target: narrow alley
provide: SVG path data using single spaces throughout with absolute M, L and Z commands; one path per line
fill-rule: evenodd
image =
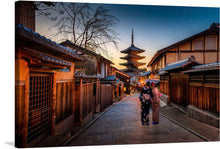
M 90 127 L 69 143 L 68 146 L 76 146 L 80 145 L 84 146 L 89 145 L 108 145 L 131 144 L 136 144 L 157 143 L 163 143 L 186 142 L 200 142 L 204 140 L 181 127 L 160 115 L 160 125 L 154 125 L 150 123 L 150 125 L 141 125 L 140 118 L 140 103 L 138 98 L 139 94 L 134 95 L 125 97 L 124 99 L 114 104 L 112 108 L 109 110 L 101 117 Z M 150 121 L 151 123 L 151 116 Z

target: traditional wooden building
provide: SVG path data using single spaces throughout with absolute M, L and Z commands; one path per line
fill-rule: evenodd
M 166 67 L 167 64 L 182 60 L 187 58 L 191 55 L 193 55 L 196 57 L 197 61 L 203 64 L 212 63 L 218 61 L 219 61 L 219 40 L 220 42 L 219 35 L 219 23 L 213 23 L 208 29 L 190 37 L 178 42 L 171 45 L 160 50 L 158 50 L 150 61 L 147 66 L 152 68 L 151 69 L 151 79 L 159 79 L 159 77 L 157 74 L 162 68 Z
M 113 74 L 114 73 L 111 68 L 111 64 L 113 64 L 111 61 L 96 53 L 92 51 L 77 45 L 68 40 L 67 40 L 61 43 L 60 44 L 74 51 L 83 58 L 83 61 L 79 62 L 76 66 L 76 72 L 78 81 L 76 82 L 77 94 L 77 99 L 75 99 L 79 102 L 78 106 L 79 105 L 85 104 L 83 106 L 79 106 L 77 113 L 80 113 L 81 110 L 84 113 L 83 111 L 87 111 L 87 113 L 83 115 L 77 116 L 78 122 L 76 123 L 81 124 L 83 124 L 87 122 L 92 116 L 93 112 L 98 112 L 102 111 L 113 103 L 114 97 L 112 96 L 114 96 L 113 92 L 114 88 L 116 80 L 109 80 Z M 92 103 L 93 103 L 94 111 L 88 110 L 89 108 L 85 108 L 88 106 L 91 109 Z M 84 72 L 78 74 L 79 71 Z M 115 86 L 119 86 L 119 83 L 116 83 L 117 85 Z M 92 81 L 97 80 L 95 83 Z M 89 102 L 91 100 L 94 102 Z
M 27 28 L 22 25 L 16 25 L 15 64 L 15 90 L 16 94 L 15 99 L 15 126 L 16 146 L 19 147 L 32 146 L 46 135 L 50 134 L 54 135 L 59 134 L 72 127 L 74 119 L 73 115 L 74 111 L 73 110 L 74 88 L 75 84 L 74 75 L 74 69 L 75 61 L 82 60 L 76 54 L 76 53 L 42 36 L 28 28 Z
M 123 86 L 122 91 L 126 93 L 126 94 L 130 94 L 130 76 L 126 73 L 112 66 L 111 65 L 112 71 L 112 75 L 115 75 L 117 79 L 118 77 L 120 80 L 121 81 L 124 83 L 124 88 Z
M 148 72 L 144 72 L 142 75 L 142 80 L 152 79 L 150 77 L 151 71 L 146 71 Z
M 188 105 L 188 79 L 189 79 L 188 75 L 187 75 L 182 72 L 189 69 L 193 67 L 191 66 L 199 65 L 200 63 L 196 61 L 194 56 L 190 56 L 189 58 L 183 60 L 168 64 L 168 65 L 160 70 L 158 74 L 160 77 L 160 88 L 159 86 L 160 92 L 161 92 L 167 95 L 168 95 L 168 99 L 167 104 L 171 104 L 171 103 L 179 106 L 180 107 Z
M 96 53 L 90 50 L 84 48 L 75 44 L 68 40 L 65 41 L 61 43 L 60 44 L 74 51 L 84 59 L 84 61 L 80 62 L 76 65 L 76 71 L 83 71 L 85 75 L 95 75 L 100 76 L 101 79 L 105 79 L 108 75 L 112 75 L 111 65 L 113 64 L 112 62 L 99 54 Z
M 91 76 L 75 76 L 75 64 L 85 60 L 84 57 L 79 57 L 80 54 L 73 50 L 65 47 L 40 35 L 34 31 L 35 27 L 35 13 L 36 7 L 33 2 L 26 2 L 20 1 L 16 3 L 16 10 L 15 57 L 15 127 L 15 147 L 29 147 L 33 146 L 48 135 L 59 135 L 70 129 L 76 124 L 83 124 L 90 120 L 93 113 L 103 110 L 112 103 L 112 86 L 100 85 L 100 77 L 105 77 L 111 73 L 110 66 L 111 62 L 100 56 L 100 66 L 97 66 L 97 72 L 101 75 Z M 99 68 L 106 68 L 102 72 Z M 51 5 L 51 3 L 44 2 L 48 5 Z M 107 94 L 108 98 L 104 98 Z
M 185 74 L 189 75 L 189 87 L 188 85 L 189 91 L 188 102 L 187 113 L 189 116 L 199 121 L 206 123 L 215 127 L 219 128 L 219 76 L 220 62 L 214 62 L 216 63 L 211 63 L 192 67 L 192 69 L 182 72 Z
M 15 30 L 15 101 L 15 147 L 21 147 L 34 146 L 37 142 L 49 134 L 54 135 L 59 134 L 72 127 L 74 120 L 74 112 L 73 101 L 75 96 L 74 91 L 75 84 L 74 75 L 74 71 L 75 62 L 82 60 L 75 52 L 56 43 L 35 32 L 35 10 L 37 9 L 33 2 L 20 1 L 15 3 L 15 13 L 16 11 L 15 21 L 16 25 Z M 52 5 L 50 2 L 41 2 L 47 5 Z
M 110 65 L 114 64 L 109 60 L 98 54 L 94 52 L 79 46 L 75 44 L 68 40 L 67 40 L 59 44 L 69 48 L 76 52 L 84 58 L 84 61 L 78 63 L 78 66 L 76 66 L 76 71 L 79 70 L 83 71 L 85 76 L 86 75 L 94 75 L 99 77 L 101 82 L 99 83 L 107 85 L 108 84 L 112 86 L 113 90 L 113 100 L 117 99 L 121 99 L 124 94 L 124 85 L 125 82 L 126 83 L 126 89 L 125 91 L 128 92 L 127 90 L 129 90 L 128 87 L 129 86 L 127 82 L 129 79 L 129 75 L 128 75 L 125 73 Z M 92 72 L 90 71 L 86 68 L 84 67 L 94 68 L 92 74 L 88 72 Z M 88 61 L 89 65 L 88 67 L 86 61 Z M 119 79 L 121 80 L 121 81 L 120 81 L 116 80 Z M 124 82 L 123 84 L 122 82 L 121 82 L 122 80 Z M 105 98 L 107 100 L 111 100 L 106 98 Z M 104 106 L 100 105 L 102 106 L 100 107 L 106 107 Z
M 160 77 L 160 91 L 168 96 L 167 104 L 171 104 L 172 106 L 176 107 L 184 112 L 189 116 L 199 121 L 206 123 L 215 127 L 219 127 L 219 69 L 220 63 L 218 62 L 200 65 L 202 64 L 197 61 L 195 61 L 195 57 L 192 56 L 187 59 L 168 64 L 167 66 L 160 70 L 158 74 Z
M 132 41 L 131 46 L 126 49 L 121 51 L 121 53 L 123 53 L 128 54 L 124 57 L 120 57 L 120 59 L 123 59 L 127 61 L 126 63 L 121 63 L 119 64 L 125 66 L 128 68 L 121 70 L 123 71 L 130 75 L 135 75 L 139 74 L 140 70 L 139 68 L 138 70 L 138 66 L 141 66 L 146 64 L 144 63 L 139 62 L 137 61 L 146 57 L 144 56 L 137 55 L 144 52 L 146 50 L 140 49 L 134 46 L 133 39 L 133 29 L 132 32 Z

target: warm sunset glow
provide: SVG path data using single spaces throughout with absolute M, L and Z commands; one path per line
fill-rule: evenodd
M 131 45 L 131 33 L 132 27 L 134 30 L 134 45 L 141 49 L 146 50 L 142 55 L 147 57 L 139 61 L 147 64 L 139 67 L 140 68 L 146 68 L 148 63 L 156 52 L 157 51 L 174 43 L 190 36 L 208 28 L 213 22 L 219 22 L 219 9 L 210 8 L 194 7 L 179 7 L 159 6 L 137 5 L 126 5 L 100 4 L 90 4 L 94 7 L 102 6 L 112 11 L 108 12 L 114 16 L 119 20 L 120 20 L 116 27 L 116 31 L 119 35 L 118 45 L 118 49 L 111 46 L 107 46 L 106 48 L 109 54 L 110 60 L 115 64 L 114 66 L 119 69 L 123 69 L 127 68 L 118 64 L 126 62 L 126 61 L 119 59 L 125 55 L 120 53 L 120 51 L 125 49 Z M 49 38 L 52 31 L 47 29 L 54 23 L 42 16 L 38 16 L 36 19 L 36 31 L 40 33 L 40 34 Z

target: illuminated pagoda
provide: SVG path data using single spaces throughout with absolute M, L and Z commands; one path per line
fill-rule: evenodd
M 132 37 L 131 42 L 132 42 L 131 46 L 124 50 L 123 50 L 119 52 L 124 53 L 127 55 L 124 57 L 120 57 L 120 59 L 127 60 L 127 62 L 125 63 L 121 63 L 119 64 L 125 66 L 128 68 L 121 70 L 123 71 L 130 75 L 130 76 L 134 76 L 139 74 L 140 70 L 139 68 L 138 70 L 138 66 L 141 66 L 147 64 L 145 63 L 138 62 L 138 60 L 143 59 L 146 57 L 144 56 L 139 56 L 141 55 L 137 55 L 146 51 L 142 49 L 140 49 L 134 46 L 133 41 L 134 43 L 133 30 L 132 28 Z

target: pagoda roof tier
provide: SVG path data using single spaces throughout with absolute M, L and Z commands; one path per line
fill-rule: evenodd
M 125 63 L 120 63 L 120 65 L 129 66 L 138 66 L 145 65 L 147 63 L 135 62 L 129 62 Z
M 134 68 L 129 68 L 127 69 L 123 69 L 120 71 L 127 72 L 134 72 L 142 69 Z
M 124 57 L 119 57 L 122 59 L 126 59 L 124 60 L 131 58 L 140 59 L 144 59 L 146 57 L 144 56 L 137 55 L 131 54 L 133 55 L 128 55 Z
M 145 52 L 145 50 L 141 49 L 140 49 L 136 47 L 132 44 L 131 46 L 124 50 L 120 51 L 122 53 L 128 53 L 132 51 L 132 52 L 139 53 Z

